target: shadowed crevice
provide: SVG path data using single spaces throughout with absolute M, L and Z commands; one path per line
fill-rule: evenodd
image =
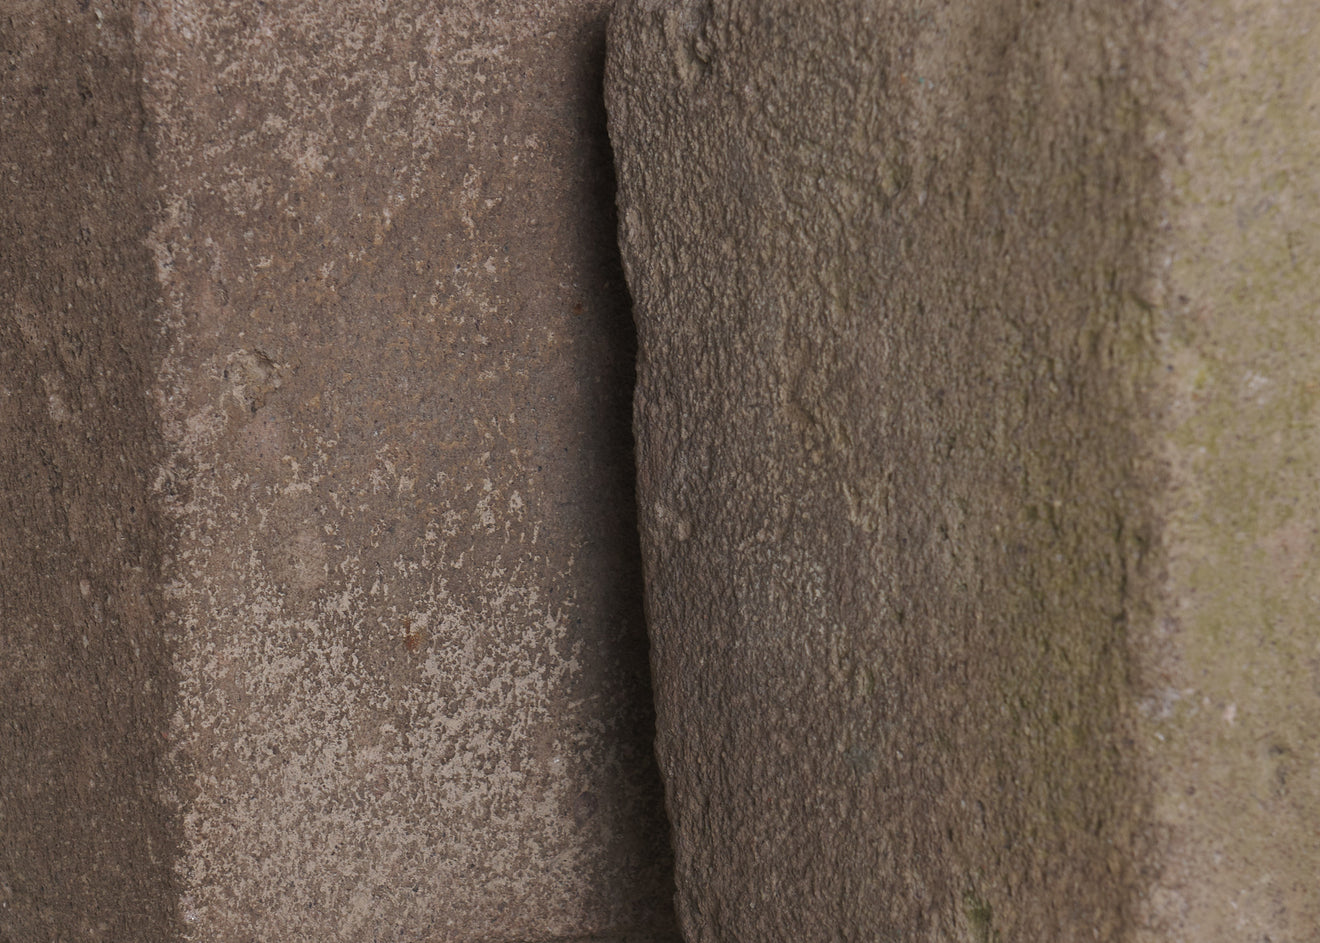
M 600 502 L 600 539 L 608 543 L 616 564 L 602 593 L 618 607 L 612 618 L 619 627 L 610 657 L 627 687 L 628 719 L 619 748 L 638 794 L 633 807 L 649 810 L 623 839 L 632 847 L 628 856 L 645 875 L 653 901 L 639 903 L 637 928 L 647 932 L 646 939 L 669 940 L 678 938 L 673 912 L 672 854 L 662 786 L 653 751 L 655 723 L 647 631 L 643 608 L 643 578 L 637 516 L 632 406 L 638 340 L 617 241 L 616 178 L 608 134 L 603 90 L 607 15 L 603 13 L 586 25 L 580 47 L 586 67 L 581 70 L 583 107 L 580 135 L 583 166 L 580 181 L 584 238 L 581 245 L 581 269 L 599 298 L 597 363 L 583 366 L 583 374 L 595 376 L 600 394 L 594 405 L 599 422 L 589 429 L 590 448 L 606 462 L 609 500 Z

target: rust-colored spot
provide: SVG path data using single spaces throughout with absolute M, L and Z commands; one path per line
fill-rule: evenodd
M 411 618 L 405 617 L 403 621 L 404 625 L 404 645 L 409 652 L 415 654 L 419 652 L 426 639 L 423 628 L 414 628 Z

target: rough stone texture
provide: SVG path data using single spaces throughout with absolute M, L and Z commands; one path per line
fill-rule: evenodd
M 1203 4 L 823 2 L 807 18 L 788 0 L 622 0 L 612 19 L 606 95 L 620 181 L 621 239 L 639 327 L 638 484 L 661 759 L 676 847 L 680 921 L 688 940 L 1312 940 L 1320 920 L 1320 640 L 1314 626 L 1317 513 L 1316 261 L 1320 78 L 1310 62 L 1319 11 L 1273 0 Z
M 635 344 L 615 240 L 613 185 L 601 98 L 604 3 L 261 2 L 220 0 L 125 3 L 6 3 L 0 88 L 0 364 L 0 940 L 643 941 L 674 939 L 671 862 L 655 767 L 628 419 Z
M 149 494 L 150 470 L 161 454 L 148 398 L 153 362 L 148 316 L 156 292 L 146 240 L 150 218 L 148 159 L 132 44 L 132 20 L 123 3 L 99 3 L 96 15 L 77 2 L 10 2 L 0 5 L 0 941 L 159 941 L 175 937 L 174 827 L 157 789 L 173 686 L 158 625 L 163 607 L 159 573 L 163 529 L 158 507 Z
M 185 767 L 184 918 L 196 940 L 518 940 L 665 928 L 671 869 L 652 742 L 627 413 L 634 343 L 614 237 L 613 186 L 600 92 L 606 10 L 600 2 L 484 3 L 180 0 L 143 6 L 139 19 L 145 81 L 162 181 L 162 216 L 151 237 L 166 307 L 158 396 L 171 458 L 158 480 L 178 534 L 166 567 L 182 688 L 175 761 Z

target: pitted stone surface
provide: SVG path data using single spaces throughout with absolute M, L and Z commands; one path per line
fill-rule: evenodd
M 1320 923 L 1317 637 L 1311 615 L 1316 448 L 1314 311 L 1317 165 L 1317 75 L 1300 52 L 1316 15 L 1279 2 L 1195 5 L 823 2 L 807 17 L 783 0 L 622 0 L 612 20 L 606 94 L 620 183 L 621 240 L 639 328 L 638 483 L 662 766 L 676 845 L 680 920 L 688 940 L 1309 940 Z
M 532 5 L 16 0 L 0 11 L 0 886 L 0 940 L 659 940 L 673 937 L 669 855 L 653 760 L 627 412 L 634 346 L 614 236 L 613 188 L 599 91 L 605 7 L 593 2 Z
M 177 534 L 165 567 L 182 698 L 171 734 L 184 822 L 182 917 L 192 940 L 532 940 L 671 928 L 670 862 L 651 742 L 645 635 L 641 618 L 627 411 L 634 344 L 613 234 L 612 183 L 599 89 L 605 9 L 599 2 L 479 4 L 177 0 L 142 4 L 137 18 L 146 96 L 161 179 L 160 215 L 151 237 L 164 308 L 157 394 L 170 456 L 155 481 Z

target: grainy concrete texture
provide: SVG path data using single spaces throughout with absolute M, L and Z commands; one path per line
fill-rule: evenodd
M 601 95 L 606 4 L 592 0 L 539 3 L 206 0 L 9 2 L 0 11 L 3 30 L 0 375 L 0 565 L 0 940 L 412 941 L 674 940 L 671 858 L 655 761 L 628 421 L 635 341 L 615 239 L 614 188 Z
M 1320 370 L 1317 345 L 1320 231 L 1320 6 L 1271 0 L 1169 4 L 821 0 L 807 17 L 789 0 L 621 0 L 612 19 L 605 91 L 620 183 L 621 242 L 638 325 L 638 488 L 662 771 L 674 833 L 680 919 L 688 943 L 771 940 L 1034 941 L 1315 941 L 1320 921 L 1320 633 L 1316 623 Z

